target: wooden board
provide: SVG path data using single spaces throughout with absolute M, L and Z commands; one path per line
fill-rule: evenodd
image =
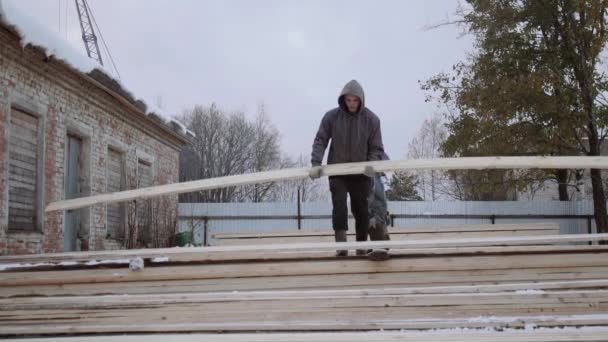
M 466 238 L 489 238 L 493 237 L 540 236 L 559 234 L 559 230 L 541 230 L 525 231 L 513 230 L 509 231 L 505 230 L 495 231 L 486 231 L 443 232 L 427 233 L 416 233 L 390 232 L 391 240 L 406 240 L 431 239 Z M 275 237 L 247 238 L 225 238 L 217 239 L 213 245 L 219 246 L 258 245 L 277 244 L 289 244 L 302 243 L 325 242 L 333 242 L 335 237 L 326 235 L 314 236 L 305 236 L 293 235 L 295 236 Z M 356 240 L 354 234 L 349 234 L 348 240 L 352 241 Z
M 117 256 L 124 258 L 151 256 L 161 256 L 171 258 L 182 255 L 198 256 L 199 260 L 203 259 L 212 254 L 228 255 L 232 253 L 259 253 L 306 252 L 333 251 L 337 249 L 357 249 L 380 248 L 406 249 L 466 247 L 475 247 L 533 245 L 541 244 L 597 241 L 608 240 L 608 234 L 566 234 L 560 235 L 513 237 L 485 238 L 441 239 L 425 239 L 417 240 L 353 242 L 339 243 L 315 243 L 280 245 L 223 246 L 179 248 L 152 249 L 74 253 L 62 253 L 42 255 L 18 256 L 0 256 L 0 266 L 5 263 L 25 262 L 42 259 L 50 261 L 65 258 L 72 260 L 86 258 L 103 258 Z
M 575 280 L 588 281 L 608 279 L 608 267 L 577 266 L 575 267 L 483 270 L 447 271 L 429 271 L 391 272 L 300 275 L 290 276 L 263 276 L 239 278 L 222 278 L 146 281 L 97 283 L 93 285 L 89 283 L 46 285 L 31 285 L 0 288 L 0 298 L 32 296 L 54 296 L 132 294 L 188 293 L 205 292 L 249 291 L 323 289 L 358 289 L 402 287 L 418 288 L 422 287 L 473 286 L 500 284 L 571 281 Z
M 412 300 L 408 305 L 421 298 L 432 299 L 441 304 L 446 304 L 448 300 L 437 300 L 438 296 L 418 296 L 422 295 L 453 295 L 444 298 L 461 299 L 475 297 L 481 300 L 486 300 L 490 295 L 503 296 L 508 301 L 516 301 L 521 300 L 525 302 L 529 295 L 538 295 L 543 293 L 545 299 L 553 295 L 560 295 L 561 291 L 570 290 L 569 295 L 576 289 L 581 296 L 588 298 L 592 296 L 608 296 L 608 279 L 596 279 L 594 280 L 580 280 L 556 282 L 550 282 L 453 286 L 444 286 L 413 288 L 407 287 L 328 290 L 272 291 L 210 292 L 192 293 L 186 296 L 180 293 L 160 294 L 151 295 L 147 294 L 129 295 L 81 296 L 20 298 L 0 299 L 0 310 L 49 309 L 70 307 L 79 308 L 95 306 L 116 306 L 174 304 L 228 302 L 251 300 L 305 300 L 351 298 L 373 297 L 381 298 L 389 296 L 392 298 L 410 296 Z
M 288 333 L 204 334 L 176 334 L 142 335 L 101 336 L 41 338 L 6 340 L 16 342 L 113 342 L 117 341 L 128 342 L 162 342 L 166 341 L 179 342 L 240 342 L 244 341 L 257 342 L 392 342 L 396 341 L 411 342 L 486 342 L 490 341 L 499 342 L 593 342 L 604 341 L 608 333 L 608 328 L 598 327 L 590 327 L 575 329 L 562 329 L 524 330 L 508 329 L 500 332 L 477 330 L 472 329 L 457 331 L 450 330 L 428 331 L 376 331 L 372 332 Z
M 468 157 L 458 158 L 405 160 L 395 161 L 379 161 L 329 165 L 323 167 L 322 175 L 327 176 L 357 174 L 362 174 L 366 167 L 371 166 L 378 172 L 419 169 L 440 169 L 444 170 L 463 169 L 518 169 L 539 168 L 543 169 L 586 168 L 604 169 L 608 168 L 608 157 L 594 157 L 586 156 L 584 157 Z M 304 179 L 309 178 L 309 168 L 295 168 L 207 179 L 158 186 L 98 195 L 82 198 L 66 200 L 50 203 L 46 208 L 46 212 L 86 207 L 96 204 L 122 202 L 136 199 L 214 189 L 232 186 L 245 185 L 277 181 Z
M 558 253 L 548 253 L 531 257 L 527 255 L 469 256 L 461 257 L 453 256 L 393 258 L 380 263 L 362 259 L 347 260 L 341 259 L 322 259 L 314 261 L 273 261 L 254 263 L 236 263 L 148 267 L 139 272 L 133 272 L 126 268 L 115 268 L 91 270 L 46 271 L 32 272 L 0 272 L 0 287 L 57 284 L 86 283 L 127 282 L 169 280 L 206 279 L 287 276 L 307 274 L 311 275 L 401 272 L 444 271 L 460 270 L 469 271 L 492 269 L 551 268 L 586 267 L 608 267 L 608 259 L 605 253 L 582 252 L 565 256 Z
M 601 313 L 608 308 L 608 295 L 606 290 L 563 290 L 519 293 L 414 294 L 371 295 L 366 293 L 352 296 L 325 296 L 302 291 L 296 296 L 269 293 L 265 296 L 252 298 L 229 296 L 210 298 L 195 295 L 161 296 L 109 296 L 98 299 L 82 297 L 75 298 L 65 297 L 63 303 L 58 297 L 52 302 L 42 298 L 34 298 L 25 303 L 0 303 L 6 321 L 0 322 L 0 330 L 11 325 L 14 320 L 44 327 L 48 322 L 48 317 L 70 317 L 71 325 L 119 323 L 131 317 L 150 324 L 156 320 L 161 323 L 163 314 L 185 322 L 198 318 L 202 321 L 217 322 L 231 321 L 236 325 L 239 319 L 252 321 L 264 319 L 266 315 L 283 313 L 294 317 L 303 317 L 301 321 L 317 321 L 326 317 L 321 316 L 304 318 L 305 312 L 313 312 L 333 318 L 341 313 L 343 318 L 364 318 L 365 311 L 381 318 L 383 307 L 386 321 L 391 318 L 398 319 L 426 317 L 444 318 L 458 316 L 508 315 L 513 312 L 538 313 L 545 311 L 552 313 Z M 79 317 L 77 313 L 85 310 L 88 315 Z M 150 309 L 161 309 L 151 314 Z M 110 310 L 115 314 L 107 315 Z
M 460 232 L 495 231 L 511 231 L 515 230 L 522 231 L 547 230 L 555 231 L 555 234 L 559 233 L 559 224 L 551 222 L 543 222 L 539 223 L 520 223 L 498 224 L 474 224 L 460 225 L 438 226 L 404 227 L 388 227 L 390 234 L 411 233 L 437 233 Z M 305 231 L 289 232 L 267 233 L 218 233 L 213 235 L 214 239 L 233 238 L 263 238 L 301 236 L 334 236 L 333 230 L 330 228 L 320 231 Z M 355 235 L 354 232 L 350 232 L 349 235 Z
M 608 320 L 605 313 L 608 308 L 606 297 L 592 292 L 573 291 L 553 294 L 495 295 L 480 294 L 461 296 L 456 295 L 403 297 L 330 299 L 320 298 L 297 300 L 268 300 L 227 303 L 158 304 L 150 306 L 133 305 L 104 308 L 94 304 L 88 309 L 76 308 L 17 310 L 3 311 L 6 319 L 0 322 L 0 331 L 4 334 L 35 334 L 122 332 L 160 332 L 177 331 L 186 332 L 209 331 L 282 331 L 332 330 L 413 329 L 460 327 L 506 327 L 531 324 L 541 326 L 584 326 L 592 323 L 606 325 Z M 49 323 L 51 316 L 56 323 Z
M 161 258 L 159 264 L 170 262 L 202 262 L 240 260 L 308 259 L 333 257 L 333 251 L 337 248 L 366 248 L 387 246 L 385 241 L 372 242 L 326 243 L 319 243 L 284 245 L 224 246 L 129 250 L 99 251 L 73 253 L 67 253 L 0 256 L 0 274 L 4 271 L 14 268 L 24 268 L 35 267 L 37 262 L 44 266 L 61 266 L 61 262 L 67 262 L 73 265 L 74 262 L 96 262 L 102 260 L 122 260 L 126 264 L 131 258 L 140 257 L 146 259 Z M 413 255 L 482 254 L 558 252 L 566 253 L 570 251 L 591 252 L 605 251 L 608 246 L 600 245 L 526 246 L 530 244 L 557 242 L 565 243 L 573 241 L 592 241 L 606 239 L 606 234 L 574 234 L 570 235 L 535 236 L 525 237 L 458 239 L 398 241 L 390 241 L 390 246 L 394 255 Z M 527 245 L 521 247 L 516 245 Z

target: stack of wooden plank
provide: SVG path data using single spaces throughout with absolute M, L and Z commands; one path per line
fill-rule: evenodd
M 339 247 L 353 250 L 357 248 L 390 247 L 393 259 L 376 263 L 361 257 L 334 258 L 335 243 L 305 243 L 285 245 L 257 245 L 70 253 L 49 255 L 0 257 L 0 335 L 4 337 L 41 336 L 41 340 L 63 340 L 88 341 L 299 341 L 602 341 L 608 336 L 608 245 L 572 245 L 568 243 L 607 240 L 608 234 L 589 235 L 547 235 L 421 239 L 360 243 L 341 243 Z M 142 258 L 144 269 L 129 268 Z

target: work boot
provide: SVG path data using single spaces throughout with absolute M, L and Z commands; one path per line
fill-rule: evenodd
M 366 242 L 367 240 L 368 235 L 368 231 L 358 231 L 356 235 L 356 241 L 359 242 Z M 356 255 L 359 256 L 365 256 L 372 250 L 364 249 L 357 249 L 356 251 Z
M 372 241 L 383 241 L 390 240 L 390 238 L 386 225 L 381 222 L 375 222 L 377 223 L 369 228 L 369 234 Z M 381 261 L 389 259 L 391 257 L 388 253 L 389 249 L 385 248 L 377 248 L 370 251 L 367 255 L 370 260 L 377 261 Z
M 347 231 L 345 230 L 335 230 L 335 242 L 347 242 Z M 344 257 L 348 255 L 348 250 L 337 250 L 336 252 L 336 256 L 339 257 Z
M 373 261 L 382 261 L 387 260 L 391 257 L 390 256 L 388 252 L 388 249 L 380 248 L 379 249 L 375 249 L 371 251 L 371 252 L 367 254 L 368 258 Z
M 356 255 L 359 256 L 365 256 L 369 254 L 369 253 L 373 251 L 370 249 L 367 250 L 363 249 L 357 249 L 356 251 Z
M 390 238 L 386 225 L 382 223 L 377 223 L 376 225 L 372 226 L 369 227 L 369 232 L 370 240 L 373 241 L 381 241 L 390 240 Z

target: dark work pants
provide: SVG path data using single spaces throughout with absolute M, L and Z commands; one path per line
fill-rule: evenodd
M 333 230 L 348 230 L 348 221 L 347 194 L 350 195 L 351 206 L 351 210 L 356 222 L 356 241 L 367 241 L 369 221 L 368 206 L 369 184 L 369 177 L 362 175 L 350 175 L 346 176 L 334 176 L 329 178 L 329 183 L 332 199 L 333 208 L 332 217 Z

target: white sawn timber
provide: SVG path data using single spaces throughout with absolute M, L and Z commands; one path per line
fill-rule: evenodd
M 545 244 L 554 244 L 578 242 L 608 241 L 608 233 L 599 233 L 595 234 L 560 234 L 556 235 L 501 237 L 429 239 L 383 241 L 349 242 L 338 243 L 332 242 L 283 244 L 285 245 L 272 245 L 219 246 L 153 249 L 102 251 L 98 251 L 75 253 L 62 253 L 41 255 L 7 256 L 0 257 L 0 266 L 7 263 L 18 263 L 41 259 L 49 261 L 59 261 L 63 258 L 67 260 L 77 260 L 95 258 L 111 258 L 116 255 L 122 258 L 145 257 L 167 257 L 167 261 L 174 261 L 174 257 L 186 256 L 191 255 L 186 259 L 190 261 L 207 259 L 209 255 L 221 253 L 229 253 L 265 252 L 269 253 L 319 251 L 333 251 L 337 249 L 344 249 L 351 250 L 360 249 L 389 248 L 396 249 L 427 248 L 435 250 L 439 248 L 467 247 L 519 246 Z M 583 246 L 586 248 L 603 250 L 603 246 Z
M 328 165 L 323 167 L 322 176 L 331 176 L 357 174 L 362 174 L 366 167 L 370 166 L 377 172 L 383 172 L 405 170 L 439 169 L 443 170 L 490 169 L 608 169 L 608 157 L 598 157 L 582 156 L 580 157 L 474 157 L 385 161 L 376 161 Z M 235 186 L 280 181 L 304 179 L 309 177 L 309 168 L 294 168 L 229 176 L 163 185 L 151 187 L 97 195 L 75 199 L 65 200 L 50 203 L 44 211 L 48 212 L 86 207 L 97 204 L 121 202 L 144 198 L 206 190 Z

